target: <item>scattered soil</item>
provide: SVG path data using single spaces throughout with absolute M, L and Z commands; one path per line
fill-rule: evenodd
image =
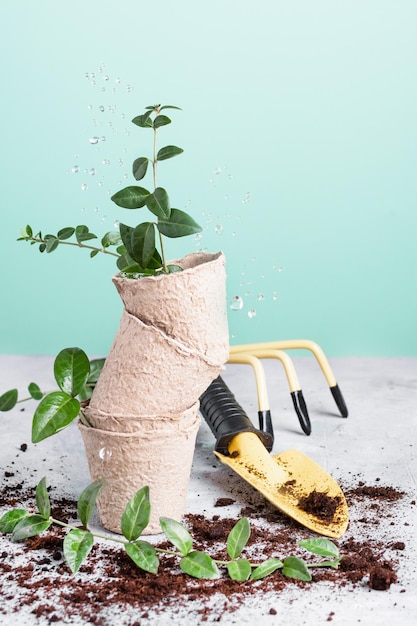
M 333 521 L 337 509 L 341 503 L 341 497 L 331 497 L 326 493 L 314 490 L 307 496 L 302 497 L 299 501 L 299 505 L 302 510 L 317 517 L 325 522 L 329 522 Z
M 117 623 L 121 626 L 136 626 L 156 613 L 185 609 L 195 616 L 196 621 L 219 621 L 223 614 L 234 611 L 248 597 L 269 592 L 282 593 L 288 586 L 306 593 L 313 585 L 322 583 L 336 588 L 368 587 L 372 590 L 387 591 L 393 583 L 399 583 L 397 556 L 406 550 L 406 545 L 397 534 L 384 543 L 362 532 L 360 538 L 347 534 L 337 542 L 342 559 L 339 569 L 312 569 L 313 581 L 308 583 L 284 577 L 280 570 L 259 581 L 236 582 L 230 579 L 224 571 L 221 578 L 213 580 L 193 579 L 180 571 L 177 557 L 161 555 L 158 575 L 152 575 L 137 568 L 122 548 L 108 542 L 96 543 L 77 575 L 72 575 L 64 560 L 62 550 L 63 530 L 54 526 L 45 532 L 18 544 L 9 543 L 0 555 L 0 594 L 4 601 L 0 607 L 0 615 L 9 615 L 25 609 L 50 623 L 70 623 L 75 619 L 97 626 L 107 626 L 109 612 L 118 608 Z M 251 526 L 251 535 L 243 555 L 253 560 L 263 560 L 274 555 L 282 559 L 292 554 L 309 560 L 309 556 L 296 543 L 312 534 L 262 500 L 255 505 L 243 508 L 237 517 L 206 516 L 199 514 L 188 514 L 184 520 L 194 539 L 194 549 L 206 551 L 217 559 L 227 559 L 226 542 L 228 534 L 241 515 L 248 516 Z M 362 508 L 369 509 L 369 504 L 377 501 L 380 506 L 374 513 L 379 519 L 383 511 L 389 508 L 389 516 L 393 516 L 395 503 L 406 495 L 392 487 L 370 487 L 360 483 L 357 487 L 345 490 L 353 516 L 360 517 Z M 9 476 L 0 492 L 0 515 L 12 508 L 34 509 L 34 490 L 26 488 L 23 483 L 11 484 L 13 477 Z M 52 514 L 58 519 L 77 524 L 76 503 L 69 499 L 55 497 L 51 492 Z M 222 498 L 214 503 L 219 507 L 232 504 L 233 500 Z M 154 545 L 164 548 L 171 547 L 165 539 Z M 276 616 L 277 610 L 272 607 L 268 613 Z M 328 621 L 333 620 L 330 612 Z

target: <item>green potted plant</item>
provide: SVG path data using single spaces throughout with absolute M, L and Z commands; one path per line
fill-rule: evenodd
M 222 253 L 192 253 L 180 259 L 166 260 L 164 238 L 176 238 L 197 233 L 202 229 L 188 214 L 171 206 L 167 191 L 157 183 L 158 163 L 183 153 L 182 149 L 171 145 L 157 148 L 158 130 L 171 122 L 165 111 L 179 107 L 154 105 L 132 120 L 135 125 L 152 133 L 153 156 L 136 158 L 131 169 L 137 182 L 151 175 L 153 191 L 138 185 L 127 186 L 113 195 L 111 200 L 125 210 L 147 210 L 148 219 L 134 226 L 120 222 L 118 231 L 105 233 L 100 246 L 91 245 L 96 236 L 84 225 L 63 228 L 56 235 L 37 233 L 28 225 L 20 239 L 38 245 L 41 252 L 52 253 L 64 244 L 89 249 L 91 258 L 101 253 L 115 255 L 118 272 L 113 281 L 124 305 L 120 326 L 90 398 L 83 404 L 79 420 L 92 480 L 105 480 L 97 502 L 102 525 L 111 531 L 120 532 L 120 520 L 126 504 L 136 491 L 145 485 L 150 488 L 152 512 L 146 533 L 160 532 L 159 517 L 182 518 L 196 437 L 199 424 L 199 397 L 219 374 L 229 355 L 225 281 L 225 260 Z M 34 418 L 34 442 L 54 433 L 72 420 L 76 405 L 72 409 L 71 418 L 65 417 L 66 400 L 60 396 L 50 405 L 42 399 Z M 73 367 L 75 357 L 86 364 L 86 359 L 75 350 L 66 355 Z M 65 388 L 65 375 L 62 391 L 74 399 L 74 387 Z M 82 389 L 87 380 L 84 370 Z

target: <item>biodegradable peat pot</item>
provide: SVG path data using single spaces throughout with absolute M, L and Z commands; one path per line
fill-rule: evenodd
M 158 517 L 164 516 L 179 520 L 183 514 L 199 419 L 199 397 L 222 370 L 229 355 L 229 346 L 227 321 L 225 260 L 223 254 L 195 253 L 171 262 L 183 267 L 183 271 L 136 279 L 114 276 L 113 281 L 125 305 L 119 329 L 89 403 L 83 410 L 84 418 L 80 427 L 93 480 L 104 477 L 105 483 L 98 500 L 99 518 L 105 528 L 120 533 L 120 518 L 126 504 L 136 491 L 145 486 L 150 488 L 152 519 L 144 533 L 160 532 Z

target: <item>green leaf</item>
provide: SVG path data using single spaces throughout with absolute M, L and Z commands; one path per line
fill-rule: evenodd
M 58 231 L 57 236 L 59 240 L 65 240 L 70 238 L 75 232 L 75 228 L 71 227 L 66 227 Z
M 182 153 L 183 153 L 183 149 L 180 148 L 176 146 L 170 145 L 169 145 L 160 149 L 157 154 L 157 161 L 162 161 L 176 156 Z
M 215 562 L 208 554 L 198 551 L 193 551 L 181 558 L 179 565 L 181 570 L 190 576 L 201 579 L 214 579 L 219 577 L 219 571 Z
M 107 248 L 111 246 L 117 246 L 121 244 L 121 237 L 119 231 L 110 231 L 105 234 L 101 240 L 101 245 L 102 243 L 103 248 Z
M 50 436 L 55 434 L 70 424 L 76 418 L 79 413 L 80 407 L 80 402 L 65 392 L 57 391 L 49 394 L 42 399 L 35 412 L 32 423 L 32 442 L 37 443 Z
M 172 519 L 163 517 L 159 520 L 163 531 L 170 542 L 180 551 L 183 556 L 189 554 L 192 548 L 193 541 L 192 537 L 186 528 L 180 523 Z
M 170 105 L 165 105 L 161 107 L 160 108 L 161 111 L 165 109 L 169 109 L 182 110 L 181 108 L 176 106 Z
M 60 389 L 73 397 L 77 396 L 87 381 L 90 371 L 90 365 L 89 360 L 84 351 L 76 347 L 63 349 L 57 356 L 54 363 L 54 373 L 56 381 Z
M 94 509 L 96 503 L 97 497 L 104 483 L 103 479 L 98 479 L 90 484 L 84 489 L 80 495 L 78 500 L 77 507 L 78 515 L 84 527 L 87 528 L 88 526 L 89 520 Z
M 53 252 L 58 246 L 59 244 L 59 239 L 56 237 L 52 235 L 47 235 L 45 236 L 46 248 L 46 252 L 49 253 Z
M 63 551 L 66 562 L 73 573 L 76 573 L 88 555 L 94 543 L 94 538 L 91 532 L 80 529 L 72 529 L 65 537 L 63 543 Z
M 139 157 L 133 162 L 132 169 L 133 175 L 136 180 L 140 180 L 144 178 L 147 172 L 149 161 L 149 159 L 145 157 Z
M 155 249 L 155 227 L 153 223 L 149 222 L 145 222 L 135 227 L 132 232 L 131 243 L 131 247 L 128 251 L 132 258 L 143 267 L 146 268 L 154 253 Z
M 135 494 L 128 503 L 122 515 L 121 522 L 121 528 L 123 536 L 129 541 L 135 541 L 141 534 L 149 522 L 150 512 L 149 487 L 145 486 L 135 493 Z
M 22 509 L 14 509 L 4 514 L 0 519 L 0 533 L 12 533 L 15 527 L 20 521 L 29 516 L 28 512 Z
M 135 541 L 137 542 L 124 544 L 125 549 L 128 555 L 139 568 L 153 574 L 157 574 L 159 565 L 159 560 L 155 548 L 147 542 L 143 541 Z
M 186 213 L 180 210 L 173 208 L 170 215 L 169 219 L 159 219 L 157 226 L 160 233 L 168 237 L 175 238 L 185 236 L 201 232 L 201 227 Z
M 248 518 L 244 517 L 237 522 L 230 532 L 227 541 L 227 552 L 230 558 L 234 559 L 238 557 L 241 553 L 247 542 L 250 536 L 250 526 Z
M 146 200 L 146 205 L 149 210 L 155 215 L 160 218 L 169 219 L 171 211 L 169 199 L 168 194 L 165 189 L 161 187 L 157 187 L 152 194 L 149 195 Z
M 39 513 L 43 518 L 48 519 L 51 513 L 51 508 L 49 496 L 47 489 L 45 476 L 39 483 L 36 488 L 35 496 L 38 509 Z
M 160 115 L 156 116 L 153 122 L 153 125 L 154 129 L 167 125 L 171 123 L 171 119 L 168 117 L 164 115 Z
M 99 250 L 97 249 L 90 251 L 90 258 L 94 258 L 99 252 Z
M 31 237 L 33 236 L 33 231 L 30 225 L 27 225 L 25 231 L 25 235 L 30 238 Z
M 265 561 L 260 565 L 254 569 L 251 576 L 251 580 L 258 580 L 263 578 L 269 575 L 279 569 L 283 567 L 283 563 L 278 559 L 273 556 Z
M 169 264 L 167 265 L 168 273 L 174 273 L 183 271 L 183 269 L 181 266 L 173 264 Z
M 283 563 L 282 573 L 287 577 L 288 577 L 308 582 L 312 580 L 311 574 L 307 566 L 303 560 L 297 557 L 290 556 L 285 559 Z
M 82 243 L 89 240 L 97 238 L 97 237 L 94 233 L 90 232 L 88 227 L 84 225 L 78 225 L 75 230 L 75 232 L 76 238 L 78 243 Z
M 136 209 L 145 206 L 146 200 L 150 192 L 139 186 L 129 186 L 114 194 L 110 199 L 117 205 L 123 208 L 132 209 Z
M 29 384 L 28 389 L 29 393 L 32 398 L 36 400 L 40 400 L 43 396 L 44 395 L 43 393 L 37 384 L 33 382 Z
M 152 108 L 153 109 L 149 111 L 132 119 L 132 123 L 133 123 L 138 126 L 145 128 L 152 128 L 153 126 L 152 121 L 150 118 L 150 116 L 154 109 Z
M 5 412 L 13 409 L 17 402 L 18 398 L 18 389 L 11 389 L 0 396 L 0 411 Z
M 25 517 L 18 523 L 16 525 L 13 530 L 12 539 L 14 541 L 19 541 L 29 537 L 35 536 L 41 533 L 48 528 L 52 524 L 52 520 L 47 520 L 41 515 L 35 514 L 37 515 L 29 515 Z
M 242 559 L 235 560 L 228 563 L 227 566 L 228 573 L 231 579 L 238 581 L 244 581 L 248 580 L 251 574 L 251 565 L 249 561 L 244 558 L 240 558 Z
M 89 376 L 87 380 L 87 383 L 95 383 L 97 382 L 105 363 L 105 358 L 100 358 L 98 359 L 94 359 L 90 360 L 90 372 Z
M 304 548 L 310 552 L 318 555 L 332 557 L 339 557 L 339 549 L 333 542 L 328 539 L 324 538 L 310 538 L 310 539 L 299 541 L 298 545 Z

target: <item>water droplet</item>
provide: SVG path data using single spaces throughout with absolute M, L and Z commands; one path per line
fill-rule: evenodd
M 99 211 L 99 207 L 96 206 L 94 210 L 95 213 L 98 213 Z
M 277 301 L 279 296 L 278 297 L 278 293 L 279 292 L 275 291 L 274 290 L 273 295 L 272 297 L 273 301 Z
M 233 231 L 232 233 L 232 237 L 235 237 L 237 235 L 236 231 Z
M 132 85 L 128 84 L 126 87 L 126 91 L 129 93 L 133 91 L 133 89 Z
M 245 196 L 242 201 L 242 204 L 247 204 L 249 202 L 250 198 L 250 192 L 247 192 L 245 195 Z
M 237 296 L 233 296 L 230 302 L 230 309 L 234 311 L 238 311 L 242 309 L 243 307 L 243 300 L 241 296 L 235 295 Z
M 92 106 L 91 104 L 87 106 L 88 110 L 92 110 L 93 108 L 93 104 Z
M 86 190 L 88 189 L 88 185 L 85 183 L 84 182 L 81 186 L 81 190 L 85 191 Z
M 109 80 L 109 76 L 108 75 L 104 75 L 103 78 L 103 80 L 108 81 Z
M 91 168 L 88 173 L 93 176 L 94 175 L 96 174 L 96 170 L 95 168 Z
M 214 173 L 216 174 L 214 175 L 218 175 L 222 173 L 222 169 L 219 167 L 217 167 Z
M 71 170 L 72 173 L 77 173 L 81 170 L 80 169 L 78 165 L 74 165 Z
M 264 295 L 262 293 L 258 293 L 258 297 L 257 295 L 258 301 L 263 301 L 264 299 Z
M 118 76 L 115 80 L 116 83 L 119 84 L 121 83 L 121 78 L 119 77 Z
M 106 461 L 109 460 L 112 456 L 112 451 L 110 448 L 104 447 L 102 448 L 101 448 L 99 452 L 99 456 L 102 460 Z
M 100 107 L 99 105 L 99 109 L 102 113 L 103 112 L 105 111 L 105 108 L 102 104 Z
M 221 224 L 217 224 L 215 227 L 215 230 L 216 234 L 221 235 L 223 232 L 223 226 Z
M 279 268 L 278 266 L 278 272 L 281 272 L 279 273 L 283 272 L 284 268 L 280 266 Z
M 115 229 L 118 229 L 120 224 L 119 220 L 116 220 L 113 225 Z
M 101 142 L 105 142 L 106 141 L 106 137 L 104 136 L 103 135 L 100 139 Z
M 89 143 L 93 145 L 97 144 L 99 141 L 99 137 L 94 136 L 89 139 Z
M 197 233 L 196 235 L 195 233 L 194 239 L 197 241 L 201 241 L 202 237 L 202 234 L 201 233 Z
M 110 160 L 106 159 L 103 159 L 102 162 L 103 165 L 108 165 L 110 164 Z
M 252 309 L 248 311 L 248 317 L 252 319 L 253 318 L 256 316 L 256 310 L 254 309 Z

